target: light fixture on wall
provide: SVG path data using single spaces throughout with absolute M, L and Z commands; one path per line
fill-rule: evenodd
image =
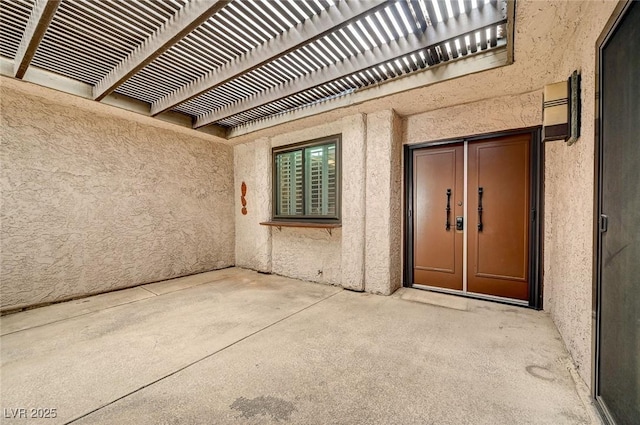
M 565 140 L 568 146 L 576 142 L 580 135 L 580 117 L 581 113 L 580 86 L 580 74 L 575 70 L 567 81 L 546 85 L 543 94 L 543 141 Z

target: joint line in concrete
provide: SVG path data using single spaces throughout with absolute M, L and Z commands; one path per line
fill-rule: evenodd
M 307 306 L 284 317 L 235 341 L 207 355 L 184 366 L 179 368 L 172 372 L 138 388 L 124 395 L 104 404 L 65 423 L 65 425 L 71 424 L 92 414 L 140 391 L 176 374 L 221 352 L 253 336 L 278 324 L 304 311 L 309 309 L 326 300 L 342 292 L 342 290 L 339 290 Z

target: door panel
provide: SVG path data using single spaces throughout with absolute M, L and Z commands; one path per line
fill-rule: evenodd
M 414 165 L 414 267 L 414 283 L 451 289 L 463 290 L 462 274 L 463 266 L 462 259 L 463 232 L 456 230 L 456 216 L 463 216 L 463 200 L 464 154 L 463 145 L 459 144 L 438 148 L 431 148 L 414 151 L 413 159 Z M 448 216 L 450 229 L 445 228 Z M 447 196 L 447 189 L 451 189 L 451 195 Z M 447 202 L 450 210 L 447 214 Z
M 617 424 L 637 424 L 640 417 L 640 140 L 640 79 L 637 74 L 640 69 L 640 3 L 632 3 L 616 30 L 602 50 L 601 110 L 602 130 L 600 150 L 600 213 L 608 216 L 606 232 L 600 233 L 599 265 L 600 273 L 598 372 L 597 395 Z
M 456 228 L 456 217 L 462 217 L 467 234 L 467 291 L 484 294 L 525 300 L 529 299 L 530 169 L 530 133 L 468 143 L 467 198 L 469 203 L 465 217 L 464 194 L 465 167 L 464 154 L 465 144 L 459 144 L 415 150 L 413 154 L 413 224 L 414 234 L 413 283 L 456 290 L 464 290 L 463 262 L 464 256 L 464 231 Z M 450 189 L 452 194 L 449 199 L 446 192 Z M 445 228 L 448 217 L 450 229 Z M 482 197 L 478 192 L 482 187 Z M 448 200 L 450 209 L 447 214 Z
M 529 270 L 529 200 L 530 174 L 529 165 L 530 135 L 518 135 L 482 142 L 469 143 L 469 155 L 468 198 L 469 202 L 468 237 L 468 291 L 525 300 L 529 298 L 528 276 Z

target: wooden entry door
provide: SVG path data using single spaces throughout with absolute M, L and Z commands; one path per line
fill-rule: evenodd
M 529 219 L 530 215 L 529 200 L 530 175 L 529 164 L 529 135 L 518 135 L 482 142 L 469 143 L 468 185 L 469 198 L 468 265 L 468 291 L 471 292 L 524 300 L 529 299 Z
M 415 150 L 413 154 L 413 257 L 413 283 L 428 286 L 523 300 L 529 299 L 530 191 L 530 133 L 491 139 Z
M 637 73 L 640 68 L 640 3 L 632 1 L 600 49 L 600 137 L 598 149 L 598 218 L 596 264 L 598 270 L 596 364 L 596 376 L 595 395 L 610 424 L 640 424 L 640 159 L 640 80 Z
M 443 147 L 430 148 L 414 151 L 414 224 L 415 239 L 414 258 L 414 282 L 456 290 L 463 290 L 463 230 L 456 228 L 456 217 L 463 217 L 464 184 L 464 144 L 456 144 Z

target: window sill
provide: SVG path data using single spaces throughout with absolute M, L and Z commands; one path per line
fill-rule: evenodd
M 331 235 L 332 233 L 332 229 L 342 227 L 342 224 L 336 223 L 321 223 L 317 222 L 295 221 L 268 221 L 266 222 L 261 222 L 260 225 L 276 227 L 280 230 L 283 227 L 313 228 L 324 229 Z

